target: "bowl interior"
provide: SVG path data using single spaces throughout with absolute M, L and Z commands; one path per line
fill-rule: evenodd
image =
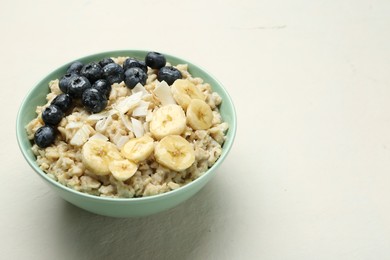
M 18 112 L 16 126 L 18 143 L 23 155 L 31 167 L 43 178 L 47 181 L 70 192 L 91 198 L 107 200 L 146 200 L 166 196 L 170 193 L 174 193 L 187 188 L 191 183 L 173 191 L 153 196 L 141 198 L 121 199 L 103 198 L 79 192 L 62 185 L 48 177 L 37 165 L 35 156 L 31 150 L 32 144 L 28 139 L 25 127 L 36 115 L 35 110 L 37 106 L 47 103 L 45 98 L 49 91 L 48 83 L 52 80 L 58 79 L 64 75 L 68 66 L 73 62 L 73 60 L 52 72 L 43 79 L 33 88 L 32 88 L 23 101 Z M 223 152 L 219 159 L 208 172 L 210 172 L 220 164 L 224 160 L 232 145 L 236 130 L 236 116 L 233 104 L 231 99 L 226 91 L 219 82 L 208 73 L 199 67 L 189 62 L 171 55 L 164 54 L 169 62 L 174 65 L 181 64 L 188 64 L 190 73 L 194 76 L 201 77 L 206 82 L 211 84 L 213 91 L 217 92 L 223 99 L 220 109 L 223 120 L 229 124 L 229 129 L 227 133 L 226 140 L 223 146 Z M 136 50 L 122 50 L 118 51 L 114 51 L 101 53 L 88 56 L 77 60 L 86 63 L 93 61 L 97 61 L 103 58 L 110 57 L 128 56 L 143 60 L 148 51 Z M 207 173 L 192 182 L 193 183 L 204 177 Z

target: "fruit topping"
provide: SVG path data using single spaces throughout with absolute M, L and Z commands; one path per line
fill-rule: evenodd
M 68 90 L 69 95 L 75 98 L 79 98 L 85 90 L 91 87 L 91 83 L 90 82 L 86 77 L 82 76 L 75 76 L 70 80 Z
M 106 58 L 102 59 L 100 62 L 99 60 L 99 64 L 102 68 L 107 65 L 111 63 L 115 63 L 114 62 L 111 58 Z
M 149 135 L 145 135 L 139 138 L 133 138 L 128 141 L 122 148 L 121 150 L 121 154 L 126 158 L 132 161 L 137 163 L 145 160 L 153 153 L 154 149 L 154 140 Z
M 64 111 L 64 113 L 68 111 L 72 104 L 72 100 L 73 100 L 71 96 L 67 94 L 61 94 L 56 97 L 55 97 L 51 103 L 51 105 L 54 105 L 60 108 L 63 113 Z
M 129 59 L 126 59 L 123 65 L 123 67 L 124 71 L 125 71 L 130 68 L 136 67 L 141 68 L 146 74 L 147 72 L 147 67 L 144 61 L 140 61 L 136 59 L 132 58 L 127 58 Z
M 115 83 L 119 83 L 123 81 L 124 79 L 124 72 L 123 68 L 119 65 L 115 63 L 110 63 L 105 66 L 104 66 L 102 70 L 103 72 L 102 76 L 108 81 L 110 85 Z
M 137 67 L 133 67 L 125 71 L 124 75 L 125 79 L 124 79 L 126 86 L 130 88 L 131 89 L 133 88 L 139 83 L 145 86 L 147 78 L 147 74 L 141 69 Z
M 60 108 L 58 106 L 54 105 L 49 105 L 42 113 L 42 120 L 43 120 L 45 124 L 54 126 L 58 124 L 62 119 L 64 115 L 64 114 Z
M 74 62 L 69 66 L 67 70 L 67 74 L 79 74 L 81 70 L 84 65 L 84 64 L 79 61 L 76 61 Z
M 168 85 L 172 85 L 173 84 L 175 80 L 183 78 L 179 70 L 171 66 L 166 66 L 164 67 L 163 67 L 159 70 L 157 78 L 160 82 L 163 81 L 167 82 Z
M 59 81 L 59 86 L 60 90 L 64 93 L 68 93 L 69 85 L 71 79 L 77 76 L 77 74 L 66 73 Z
M 103 94 L 96 89 L 94 88 L 90 88 L 86 90 L 85 90 L 83 94 L 82 95 L 81 101 L 85 108 L 89 111 L 93 113 L 97 113 L 101 111 L 106 107 L 108 102 L 107 99 L 104 94 Z
M 173 104 L 163 106 L 156 110 L 154 114 L 150 123 L 150 131 L 156 139 L 161 139 L 168 135 L 179 135 L 183 133 L 186 127 L 186 116 L 183 109 L 179 105 Z
M 110 94 L 112 88 L 110 84 L 109 84 L 107 80 L 103 79 L 98 79 L 92 86 L 92 88 L 96 89 L 106 97 L 108 98 Z
M 45 125 L 41 127 L 35 132 L 34 139 L 35 143 L 41 148 L 45 148 L 49 146 L 54 142 L 56 135 L 55 129 L 53 127 L 46 125 Z
M 122 159 L 124 160 L 114 160 L 109 163 L 109 169 L 112 174 L 114 178 L 120 181 L 125 181 L 133 176 L 136 172 L 138 168 L 138 165 L 133 162 L 126 159 Z
M 83 145 L 82 150 L 82 160 L 85 167 L 97 175 L 106 175 L 110 174 L 109 164 L 113 161 L 122 159 L 120 152 L 114 144 L 110 142 L 97 139 L 90 139 Z
M 171 90 L 174 100 L 186 110 L 192 99 L 196 99 L 205 100 L 205 97 L 203 93 L 190 81 L 186 79 L 179 79 L 174 82 L 171 87 Z
M 160 53 L 156 52 L 150 52 L 146 55 L 145 60 L 145 62 L 147 66 L 151 67 L 153 69 L 159 69 L 165 66 L 166 62 L 166 59 L 164 55 Z
M 81 75 L 86 77 L 91 83 L 93 83 L 99 79 L 102 78 L 102 69 L 100 65 L 96 62 L 92 62 L 83 66 L 80 72 Z
M 194 163 L 195 159 L 195 154 L 194 150 L 191 145 L 187 140 L 182 137 L 178 135 L 170 135 L 165 137 L 160 141 L 156 144 L 154 155 L 157 161 L 158 162 L 166 167 L 171 169 L 175 171 L 182 171 L 190 167 Z
M 187 120 L 189 124 L 193 129 L 198 130 L 206 130 L 210 128 L 212 124 L 213 116 L 213 115 L 212 111 L 210 107 L 205 101 L 198 99 L 192 99 L 187 108 Z

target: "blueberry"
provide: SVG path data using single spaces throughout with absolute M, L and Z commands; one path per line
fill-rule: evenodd
M 49 105 L 42 113 L 42 119 L 46 125 L 57 125 L 62 119 L 64 115 L 64 114 L 60 108 L 58 106 L 54 105 Z
M 124 80 L 127 87 L 128 87 L 131 89 L 135 87 L 138 83 L 142 83 L 140 84 L 145 85 L 147 77 L 147 74 L 141 69 L 137 67 L 133 67 L 135 68 L 131 68 L 125 71 L 125 80 Z
M 97 80 L 102 78 L 102 70 L 101 66 L 97 63 L 96 62 L 92 62 L 83 66 L 80 72 L 80 75 L 84 76 L 92 83 L 93 83 Z
M 87 110 L 93 113 L 97 113 L 101 111 L 106 107 L 108 102 L 105 96 L 96 89 L 92 88 L 85 90 L 83 94 L 82 95 L 82 100 L 81 98 L 82 103 Z
M 114 62 L 111 58 L 106 58 L 102 59 L 100 62 L 99 60 L 99 64 L 102 68 L 107 65 L 111 63 L 115 63 Z
M 97 80 L 92 86 L 92 88 L 96 89 L 102 94 L 108 98 L 110 94 L 111 90 L 111 84 L 109 84 L 107 80 L 103 79 L 99 79 L 101 80 Z
M 64 111 L 64 113 L 68 111 L 72 104 L 72 100 L 73 100 L 71 96 L 67 94 L 61 94 L 56 97 L 55 97 L 51 103 L 51 105 L 54 105 L 60 108 L 63 113 Z
M 123 68 L 119 65 L 115 63 L 110 63 L 103 67 L 103 78 L 104 78 L 108 81 L 110 85 L 115 83 L 119 83 L 123 81 L 124 79 L 124 72 Z
M 81 70 L 84 65 L 84 64 L 79 61 L 76 61 L 74 62 L 69 66 L 67 70 L 67 74 L 79 74 Z
M 79 98 L 85 90 L 91 87 L 91 85 L 89 81 L 86 77 L 82 76 L 75 76 L 70 80 L 69 85 L 68 94 L 73 97 L 75 98 Z
M 166 59 L 164 55 L 160 53 L 156 52 L 150 52 L 146 55 L 145 60 L 145 62 L 147 66 L 151 67 L 153 69 L 159 69 L 165 66 L 166 62 Z
M 157 78 L 160 81 L 165 81 L 168 85 L 172 85 L 175 80 L 183 78 L 179 70 L 173 67 L 169 66 L 164 66 L 166 67 L 163 67 L 159 70 Z
M 45 148 L 51 145 L 54 141 L 56 136 L 56 132 L 54 128 L 50 126 L 46 125 L 41 127 L 35 132 L 34 138 L 34 142 L 41 148 Z
M 66 74 L 62 77 L 61 78 L 59 82 L 59 86 L 60 90 L 64 93 L 68 93 L 69 86 L 70 80 L 76 76 L 78 76 L 75 74 L 68 73 Z
M 136 59 L 132 58 L 127 58 L 123 64 L 123 67 L 124 71 L 125 71 L 130 68 L 136 67 L 141 68 L 146 74 L 147 72 L 147 67 L 144 61 L 140 61 Z

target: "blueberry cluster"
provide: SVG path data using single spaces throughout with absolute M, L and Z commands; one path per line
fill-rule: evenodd
M 69 110 L 72 105 L 73 98 L 68 94 L 63 93 L 54 98 L 50 105 L 42 112 L 42 120 L 44 121 L 45 125 L 41 127 L 35 132 L 34 139 L 35 143 L 40 147 L 43 148 L 47 147 L 53 143 L 55 139 L 56 135 L 55 127 L 62 119 L 65 113 Z
M 171 66 L 166 66 L 166 59 L 163 54 L 156 52 L 150 52 L 145 56 L 145 61 L 141 61 L 134 58 L 127 58 L 122 66 L 118 65 L 110 58 L 105 58 L 97 62 L 91 62 L 85 65 L 79 61 L 73 62 L 68 68 L 66 73 L 59 81 L 59 87 L 63 94 L 58 95 L 42 113 L 42 119 L 45 124 L 36 131 L 34 138 L 35 143 L 42 148 L 47 147 L 53 143 L 56 137 L 55 127 L 69 110 L 73 103 L 73 100 L 80 100 L 85 109 L 92 113 L 97 113 L 103 110 L 107 106 L 108 100 L 111 90 L 111 85 L 115 83 L 119 83 L 123 81 L 128 88 L 132 89 L 139 83 L 145 86 L 147 78 L 147 71 L 148 67 L 158 70 L 158 81 L 166 81 L 170 86 L 177 79 L 183 78 L 180 71 Z
M 152 68 L 153 69 L 158 69 L 157 79 L 160 81 L 166 81 L 168 85 L 172 85 L 175 80 L 183 78 L 180 72 L 180 71 L 175 68 L 171 66 L 165 66 L 166 64 L 166 59 L 164 55 L 160 53 L 156 52 L 149 52 L 146 56 L 145 61 L 146 65 Z

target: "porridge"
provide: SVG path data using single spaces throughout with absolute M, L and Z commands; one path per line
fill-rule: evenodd
M 36 156 L 39 167 L 51 178 L 66 186 L 78 191 L 98 196 L 130 198 L 155 195 L 176 189 L 196 179 L 208 170 L 218 159 L 221 154 L 228 124 L 223 122 L 219 109 L 222 99 L 204 79 L 190 75 L 187 64 L 171 65 L 161 53 L 149 52 L 144 62 L 130 57 L 114 57 L 86 64 L 75 62 L 70 65 L 66 75 L 49 82 L 49 93 L 46 97 L 47 103 L 36 108 L 37 116 L 26 127 L 29 138 L 34 142 L 32 150 Z

